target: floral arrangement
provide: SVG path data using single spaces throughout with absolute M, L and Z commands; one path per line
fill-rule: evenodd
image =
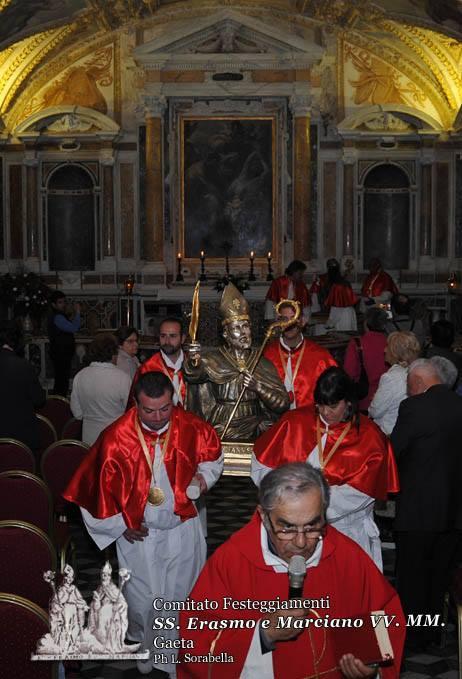
M 0 277 L 0 297 L 6 306 L 12 308 L 14 317 L 30 315 L 38 319 L 46 312 L 51 294 L 51 289 L 41 281 L 40 277 L 36 273 L 28 272 L 30 273 L 6 274 Z

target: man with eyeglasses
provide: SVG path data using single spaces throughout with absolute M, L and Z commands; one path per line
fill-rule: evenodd
M 384 678 L 398 677 L 405 632 L 404 616 L 396 593 L 362 549 L 326 522 L 330 491 L 328 485 L 320 471 L 305 463 L 291 463 L 271 471 L 262 481 L 259 492 L 259 504 L 252 520 L 218 549 L 208 561 L 189 597 L 195 609 L 182 612 L 180 616 L 180 636 L 187 651 L 180 655 L 179 678 L 262 679 L 296 679 L 318 677 L 358 679 L 375 676 L 377 669 L 364 664 L 354 651 L 338 657 L 333 644 L 333 630 L 328 624 L 306 625 L 309 619 L 326 621 L 334 619 L 368 617 L 372 611 L 382 610 L 388 615 L 396 616 L 388 630 L 393 650 L 393 664 L 380 670 Z M 301 600 L 310 600 L 310 604 L 286 610 L 280 604 L 287 603 L 289 587 L 288 564 L 296 554 L 305 560 L 307 569 Z M 287 624 L 289 617 L 304 624 L 303 629 Z M 322 608 L 314 606 L 323 599 L 328 605 Z

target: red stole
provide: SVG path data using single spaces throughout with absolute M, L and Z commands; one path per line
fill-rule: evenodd
M 290 283 L 292 283 L 294 294 L 294 299 L 301 304 L 302 309 L 311 305 L 310 295 L 306 286 L 302 281 L 291 281 L 288 276 L 285 275 L 273 280 L 267 293 L 266 298 L 276 304 L 283 299 L 287 299 L 288 297 Z
M 323 471 L 326 478 L 330 485 L 339 485 L 348 484 L 373 498 L 386 500 L 388 493 L 394 493 L 399 491 L 398 473 L 391 446 L 387 438 L 375 424 L 361 414 L 359 432 L 354 424 Z M 316 431 L 316 413 L 314 407 L 303 407 L 284 414 L 281 419 L 255 441 L 254 452 L 258 461 L 268 467 L 275 468 L 290 462 L 306 462 L 309 455 L 317 444 Z M 325 459 L 343 431 L 345 422 L 329 428 L 329 433 L 324 450 Z
M 66 499 L 87 509 L 93 517 L 103 519 L 122 513 L 127 527 L 139 529 L 142 522 L 152 475 L 152 468 L 148 465 L 135 429 L 136 408 L 132 408 L 101 433 L 72 478 L 63 494 Z M 186 490 L 200 462 L 215 461 L 220 456 L 221 443 L 214 429 L 199 417 L 174 406 L 169 427 L 170 433 L 164 462 L 175 499 L 174 512 L 184 521 L 197 515 L 194 504 L 186 497 Z M 155 442 L 158 436 L 148 433 L 144 435 L 153 455 L 151 443 Z
M 312 405 L 314 401 L 313 393 L 319 376 L 329 367 L 337 365 L 331 354 L 325 349 L 314 342 L 305 338 L 301 345 L 291 352 L 293 374 L 298 364 L 298 369 L 294 382 L 294 394 L 289 394 L 291 401 L 295 400 L 297 408 L 307 405 Z M 288 358 L 288 352 L 281 344 L 279 340 L 272 340 L 265 349 L 264 356 L 271 361 L 276 368 L 283 384 L 285 379 L 285 370 Z M 298 363 L 302 351 L 303 355 Z
M 377 273 L 370 273 L 366 278 L 362 286 L 361 294 L 366 297 L 373 297 L 380 296 L 384 291 L 388 291 L 394 294 L 398 294 L 398 289 L 390 275 L 382 270 Z
M 359 297 L 354 292 L 349 284 L 333 284 L 330 289 L 328 296 L 324 303 L 326 307 L 337 307 L 344 308 L 355 305 L 359 301 Z

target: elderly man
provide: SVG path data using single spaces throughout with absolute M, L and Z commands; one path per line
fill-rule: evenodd
M 313 404 L 313 393 L 318 378 L 327 367 L 336 366 L 336 362 L 328 350 L 303 337 L 304 320 L 301 319 L 284 330 L 279 339 L 275 339 L 268 344 L 263 354 L 275 366 L 281 379 L 289 395 L 291 409 Z M 290 321 L 295 315 L 293 303 L 288 301 L 279 305 L 279 319 L 283 321 Z
M 101 550 L 116 540 L 119 567 L 130 569 L 131 577 L 124 590 L 129 607 L 129 639 L 143 642 L 143 648 L 152 650 L 154 611 L 151 602 L 160 595 L 166 600 L 183 600 L 188 594 L 205 561 L 206 547 L 196 509 L 189 496 L 188 488 L 193 480 L 203 493 L 215 483 L 222 471 L 222 461 L 220 441 L 212 427 L 193 414 L 172 405 L 173 387 L 169 378 L 161 372 L 150 372 L 141 376 L 135 387 L 136 405 L 103 432 L 73 477 L 63 496 L 80 505 L 87 530 Z M 149 673 L 153 667 L 152 658 L 138 665 L 141 673 Z M 173 671 L 173 663 L 161 666 L 164 671 Z M 176 637 L 176 629 L 169 634 Z
M 384 678 L 398 677 L 405 631 L 403 615 L 397 595 L 366 554 L 351 540 L 326 524 L 326 512 L 329 502 L 329 487 L 319 471 L 304 463 L 283 465 L 267 475 L 260 486 L 259 505 L 251 521 L 219 548 L 208 561 L 189 598 L 196 606 L 180 616 L 180 634 L 186 649 L 188 642 L 193 642 L 192 661 L 185 653 L 179 673 L 179 677 L 234 679 L 238 677 L 246 679 L 298 679 L 315 676 L 361 678 L 375 676 L 376 669 L 365 665 L 353 643 L 349 654 L 342 654 L 335 650 L 335 630 L 326 625 L 310 625 L 301 629 L 290 623 L 369 616 L 372 611 L 382 610 L 395 617 L 389 631 L 394 659 L 392 666 L 380 669 Z M 277 610 L 274 604 L 287 603 L 289 589 L 288 566 L 294 555 L 302 557 L 307 569 L 299 598 L 311 601 L 306 608 L 299 605 L 289 610 Z M 195 662 L 194 657 L 206 655 L 210 652 L 215 657 L 225 654 L 226 662 Z M 216 608 L 201 611 L 200 605 L 206 601 L 219 603 Z M 230 623 L 239 619 L 245 623 L 234 630 Z
M 184 373 L 188 386 L 188 409 L 198 413 L 214 426 L 218 434 L 226 440 L 239 441 L 251 441 L 264 431 L 285 411 L 289 408 L 289 397 L 272 363 L 262 356 L 253 374 L 250 372 L 257 357 L 257 350 L 251 347 L 252 338 L 248 303 L 233 284 L 229 283 L 224 290 L 220 306 L 220 314 L 222 318 L 224 346 L 209 352 L 202 357 L 198 351 L 191 352 L 184 363 Z M 233 415 L 234 407 L 244 387 L 246 387 L 239 405 Z
M 173 317 L 167 317 L 160 323 L 159 336 L 160 351 L 154 354 L 143 363 L 138 369 L 135 375 L 132 386 L 132 391 L 130 395 L 129 406 L 133 405 L 133 400 L 134 388 L 140 376 L 147 372 L 156 371 L 160 371 L 166 374 L 170 379 L 174 388 L 173 401 L 174 405 L 184 405 L 186 398 L 186 387 L 182 371 L 184 356 L 182 348 L 186 338 L 184 328 L 181 319 Z
M 408 398 L 401 403 L 397 420 L 391 439 L 398 464 L 401 489 L 397 499 L 395 529 L 397 552 L 397 588 L 407 614 L 425 613 L 434 615 L 442 613 L 444 594 L 447 588 L 451 562 L 457 546 L 457 530 L 462 527 L 462 457 L 460 447 L 462 420 L 462 400 L 444 382 L 440 367 L 431 360 L 419 359 L 411 364 L 408 375 Z M 441 630 L 437 627 L 409 627 L 408 632 L 408 644 L 417 650 L 437 640 Z
M 381 304 L 389 302 L 393 295 L 398 294 L 398 289 L 392 278 L 383 268 L 380 259 L 376 258 L 371 258 L 369 266 L 369 273 L 363 283 L 361 291 L 363 304 L 367 305 L 372 304 Z

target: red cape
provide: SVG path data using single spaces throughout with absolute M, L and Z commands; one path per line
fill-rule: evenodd
M 394 294 L 398 294 L 398 289 L 390 275 L 386 272 L 382 270 L 377 274 L 369 274 L 366 278 L 362 286 L 361 294 L 366 297 L 375 297 L 381 295 L 384 291 L 388 291 Z
M 331 286 L 328 296 L 324 303 L 325 307 L 337 307 L 344 308 L 355 305 L 359 301 L 359 297 L 354 292 L 349 284 L 340 284 L 336 283 Z
M 70 481 L 62 496 L 88 510 L 93 517 L 103 519 L 122 513 L 127 527 L 139 529 L 142 522 L 152 475 L 135 430 L 136 408 L 131 409 L 103 431 Z M 175 497 L 174 512 L 184 520 L 196 516 L 195 505 L 186 497 L 186 489 L 195 473 L 199 463 L 218 460 L 221 449 L 221 443 L 214 429 L 197 416 L 178 407 L 174 407 L 170 421 L 170 434 L 164 460 L 168 476 Z M 149 449 L 156 436 L 143 430 Z
M 148 372 L 157 371 L 162 372 L 168 376 L 171 381 L 173 382 L 174 370 L 166 365 L 163 359 L 161 351 L 158 351 L 140 365 L 133 379 L 127 405 L 127 409 L 135 404 L 134 391 L 135 386 L 140 376 Z M 180 381 L 180 391 L 184 404 L 186 399 L 186 386 L 182 370 L 177 373 Z
M 218 602 L 218 610 L 180 612 L 180 638 L 193 641 L 195 647 L 187 652 L 193 656 L 226 653 L 233 657 L 233 662 L 185 662 L 184 651 L 180 655 L 184 662 L 177 666 L 178 679 L 235 679 L 240 676 L 255 629 L 188 630 L 188 621 L 197 617 L 199 621 L 258 620 L 266 614 L 244 605 L 240 610 L 223 609 L 223 598 L 230 597 L 233 602 L 274 601 L 279 597 L 285 601 L 288 597 L 288 573 L 276 573 L 272 567 L 265 564 L 261 549 L 261 520 L 256 513 L 251 521 L 217 550 L 207 562 L 188 600 Z M 391 667 L 381 668 L 381 675 L 386 679 L 398 678 L 405 634 L 405 620 L 397 594 L 365 552 L 356 543 L 329 526 L 323 542 L 322 556 L 319 565 L 308 570 L 304 583 L 303 598 L 318 599 L 329 596 L 329 609 L 316 609 L 321 618 L 352 618 L 369 615 L 373 611 L 384 610 L 386 614 L 396 616 L 388 630 L 396 659 Z M 294 640 L 278 643 L 272 654 L 274 675 L 275 679 L 299 679 L 320 676 L 330 679 L 344 677 L 336 667 L 329 628 L 313 628 L 304 631 Z M 313 654 L 318 662 L 315 668 Z
M 329 367 L 337 365 L 330 352 L 317 344 L 305 338 L 303 344 L 292 353 L 292 370 L 294 371 L 301 352 L 304 346 L 303 355 L 299 365 L 295 381 L 295 399 L 297 408 L 306 405 L 312 405 L 314 401 L 313 393 L 318 377 Z M 266 347 L 263 354 L 277 369 L 280 379 L 284 384 L 285 374 L 285 368 L 287 361 L 288 354 L 287 350 L 282 347 L 279 340 L 273 340 Z M 293 401 L 293 395 L 291 395 L 291 401 Z M 281 358 L 281 352 L 283 356 L 283 361 Z
M 271 301 L 276 304 L 283 299 L 287 299 L 289 290 L 290 280 L 288 276 L 284 275 L 273 280 L 266 295 L 266 299 Z M 294 297 L 301 305 L 302 309 L 311 305 L 311 299 L 307 288 L 303 281 L 291 282 L 293 283 Z
M 324 469 L 324 474 L 330 485 L 339 485 L 348 484 L 373 498 L 386 500 L 388 493 L 394 493 L 399 491 L 398 473 L 391 446 L 387 438 L 375 424 L 365 416 L 361 415 L 359 433 L 353 423 L 349 432 Z M 258 438 L 254 444 L 254 452 L 258 461 L 268 467 L 275 468 L 290 462 L 306 462 L 308 456 L 317 444 L 316 435 L 316 413 L 313 407 L 305 407 L 285 413 L 280 420 Z M 333 433 L 328 435 L 324 455 L 326 457 L 344 429 L 345 422 L 328 429 Z

